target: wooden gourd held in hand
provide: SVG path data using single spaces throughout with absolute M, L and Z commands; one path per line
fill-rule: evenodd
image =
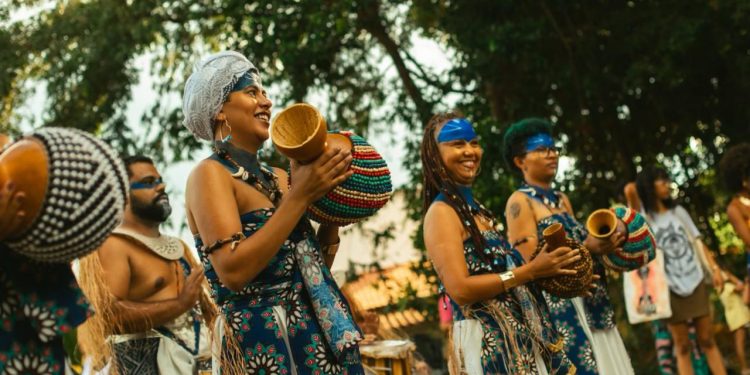
M 309 104 L 299 103 L 290 106 L 280 112 L 274 120 L 271 130 L 271 138 L 278 151 L 289 158 L 304 163 L 315 161 L 328 147 L 351 151 L 353 175 L 308 208 L 308 216 L 313 220 L 321 223 L 344 226 L 361 221 L 373 215 L 389 200 L 392 190 L 390 173 L 384 159 L 362 138 L 350 132 L 328 132 L 326 121 L 317 109 Z
M 580 259 L 567 268 L 576 270 L 576 274 L 572 275 L 564 275 L 540 279 L 536 281 L 543 290 L 554 296 L 564 298 L 570 298 L 585 295 L 588 291 L 593 278 L 593 260 L 588 250 L 582 244 L 567 237 L 563 225 L 559 223 L 554 223 L 543 230 L 542 234 L 544 239 L 544 243 L 549 244 L 548 251 L 551 252 L 563 246 L 567 246 L 575 250 L 579 250 Z M 540 243 L 539 247 L 532 258 L 536 257 L 544 244 Z
M 311 162 L 321 155 L 326 149 L 331 147 L 351 151 L 353 146 L 351 141 L 345 136 L 338 134 L 328 134 L 326 121 L 316 108 L 306 103 L 298 103 L 290 106 L 281 111 L 274 120 L 271 132 L 271 137 L 274 145 L 280 153 L 291 159 L 304 163 Z

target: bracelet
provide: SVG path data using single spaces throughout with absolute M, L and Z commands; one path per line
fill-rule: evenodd
M 227 243 L 231 243 L 231 250 L 234 250 L 242 240 L 243 240 L 247 237 L 242 232 L 238 232 L 227 238 L 215 241 L 211 246 L 204 247 L 203 251 L 208 255 L 212 253 L 220 248 Z
M 517 286 L 518 282 L 513 271 L 507 271 L 502 273 L 498 274 L 499 278 L 500 278 L 505 290 L 507 291 Z
M 340 239 L 339 241 L 333 244 L 323 245 L 321 245 L 321 251 L 326 255 L 331 256 L 336 254 L 339 248 L 340 243 Z

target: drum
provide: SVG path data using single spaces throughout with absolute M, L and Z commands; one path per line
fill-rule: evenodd
M 411 375 L 412 371 L 413 354 L 416 348 L 415 344 L 408 340 L 382 340 L 360 345 L 360 351 L 363 365 L 379 375 Z

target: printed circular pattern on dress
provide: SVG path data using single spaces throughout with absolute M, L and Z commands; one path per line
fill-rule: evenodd
M 56 323 L 55 316 L 51 311 L 40 306 L 24 305 L 23 308 L 23 314 L 31 320 L 32 326 L 36 329 L 39 339 L 43 342 L 48 342 L 55 338 L 57 335 L 55 327 Z
M 260 224 L 256 222 L 247 222 L 249 223 L 245 223 L 242 229 L 243 233 L 247 236 L 246 237 L 252 234 L 257 231 L 260 227 Z
M 300 294 L 298 290 L 289 294 L 291 295 L 285 300 L 288 301 L 287 320 L 287 328 L 290 336 L 296 336 L 299 330 L 306 330 L 308 327 L 307 322 L 311 320 L 311 317 L 307 309 L 306 305 L 302 304 L 300 300 Z M 300 288 L 301 284 L 299 284 Z
M 556 323 L 557 331 L 562 339 L 563 340 L 563 344 L 565 348 L 570 348 L 574 343 L 574 331 L 573 327 L 571 327 L 569 323 L 565 321 L 561 321 Z
M 293 252 L 286 249 L 288 248 L 284 248 L 277 253 L 278 260 L 275 267 L 274 275 L 278 277 L 288 277 L 292 275 L 294 271 L 294 265 L 295 261 Z
M 342 366 L 332 360 L 329 356 L 321 338 L 319 334 L 313 334 L 311 337 L 313 342 L 305 347 L 305 350 L 308 354 L 304 364 L 313 371 L 311 372 L 316 375 L 340 374 L 343 370 Z
M 239 292 L 236 294 L 242 295 L 255 296 L 259 295 L 262 291 L 262 290 L 261 286 L 256 283 L 250 283 L 248 284 Z
M 582 365 L 586 371 L 596 371 L 597 369 L 596 361 L 594 355 L 593 350 L 590 344 L 586 342 L 579 348 L 578 359 L 578 364 Z
M 482 358 L 487 360 L 487 362 L 494 362 L 494 358 L 498 351 L 497 347 L 498 345 L 498 341 L 497 334 L 493 329 L 483 329 L 482 348 Z
M 546 292 L 543 292 L 543 296 L 547 304 L 550 311 L 553 315 L 558 315 L 565 311 L 568 307 L 569 301 L 565 299 L 559 298 L 552 296 Z
M 52 372 L 52 369 L 48 360 L 43 359 L 31 354 L 27 354 L 17 357 L 13 357 L 7 362 L 4 374 L 11 375 L 21 375 L 48 374 Z
M 272 331 L 275 337 L 279 339 L 282 338 L 282 332 L 280 328 L 280 322 L 278 322 L 277 317 L 274 313 L 273 309 L 270 307 L 268 307 L 263 310 L 264 311 L 260 314 L 264 321 L 263 329 Z
M 3 296 L 3 300 L 0 303 L 0 323 L 6 319 L 15 318 L 16 314 L 16 310 L 20 304 L 18 295 L 12 287 L 12 285 L 5 275 L 0 272 L 0 296 Z
M 602 320 L 607 327 L 611 327 L 615 325 L 614 316 L 614 311 L 611 309 L 606 309 L 606 310 L 602 312 Z M 590 326 L 595 326 L 591 320 L 590 322 Z
M 517 353 L 514 363 L 515 363 L 515 369 L 511 372 L 515 374 L 526 375 L 539 374 L 536 364 L 536 360 L 532 351 L 522 351 L 521 353 Z
M 237 334 L 243 334 L 250 331 L 250 326 L 249 322 L 253 314 L 249 311 L 243 310 L 233 311 L 230 315 L 230 325 L 233 331 Z
M 512 313 L 518 308 L 520 308 L 519 304 L 511 298 L 506 297 L 499 301 L 500 305 L 498 308 L 500 310 L 506 312 L 502 317 L 503 319 L 507 321 L 512 329 L 518 331 L 523 330 L 528 328 Z
M 255 347 L 246 349 L 245 361 L 246 363 L 246 369 L 248 374 L 268 375 L 285 375 L 289 374 L 289 370 L 285 367 L 285 355 L 278 353 L 274 345 L 270 345 L 266 347 L 259 343 Z
M 322 273 L 318 262 L 314 261 L 310 261 L 305 264 L 298 264 L 305 280 L 310 280 L 313 284 L 318 285 L 323 282 L 319 277 Z M 306 257 L 314 259 L 316 258 L 315 249 L 310 240 L 308 239 L 296 243 L 299 253 Z

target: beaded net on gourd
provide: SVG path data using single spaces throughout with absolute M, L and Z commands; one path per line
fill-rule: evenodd
M 566 237 L 567 246 L 574 250 L 579 249 L 580 259 L 566 268 L 577 270 L 576 274 L 570 275 L 563 275 L 535 280 L 540 287 L 551 295 L 563 298 L 571 298 L 584 295 L 590 288 L 593 276 L 593 260 L 591 255 L 587 248 L 577 241 Z M 545 243 L 543 237 L 539 242 L 539 244 L 531 259 L 533 260 L 540 252 Z
M 631 209 L 624 207 L 617 207 L 612 210 L 617 217 L 625 223 L 627 230 L 627 238 L 621 249 L 613 252 L 602 257 L 602 261 L 607 267 L 617 271 L 628 271 L 637 269 L 645 265 L 655 258 L 655 240 L 643 216 Z
M 127 183 L 128 179 L 123 163 L 114 151 L 102 141 L 85 132 L 74 129 L 48 127 L 36 131 L 29 136 L 40 140 L 44 145 L 48 159 L 48 187 L 41 210 L 31 227 L 21 237 L 6 241 L 7 245 L 13 250 L 30 258 L 41 261 L 63 263 L 84 255 L 98 248 L 116 226 L 121 222 L 128 191 Z
M 307 211 L 310 219 L 320 223 L 326 223 L 344 226 L 358 222 L 373 215 L 388 202 L 392 192 L 392 183 L 389 169 L 385 161 L 379 153 L 361 137 L 347 131 L 335 132 L 329 133 L 337 133 L 348 137 L 353 144 L 351 168 L 354 174 L 311 206 Z

